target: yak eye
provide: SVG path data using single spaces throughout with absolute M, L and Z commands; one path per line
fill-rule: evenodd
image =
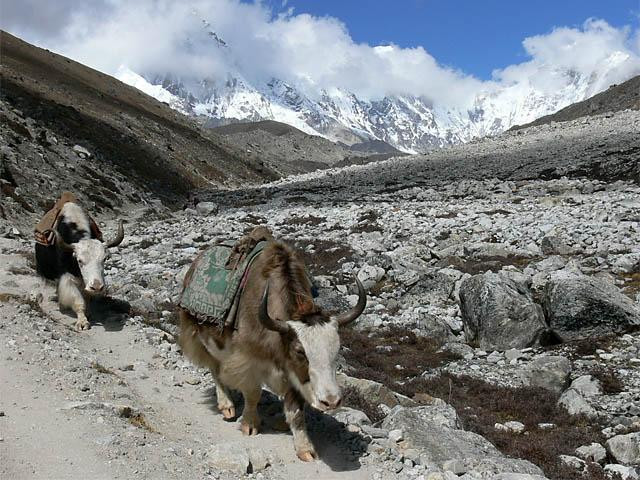
M 299 358 L 304 359 L 306 358 L 306 354 L 303 347 L 301 346 L 297 346 L 299 347 L 295 347 L 294 350 L 296 354 Z

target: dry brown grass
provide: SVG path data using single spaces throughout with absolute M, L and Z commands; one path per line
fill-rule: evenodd
M 340 269 L 344 262 L 353 261 L 355 253 L 348 245 L 326 240 L 299 240 L 288 238 L 286 242 L 302 252 L 305 264 L 313 275 L 326 275 L 331 274 Z M 311 244 L 315 245 L 313 254 L 305 251 L 306 247 Z
M 341 342 L 344 348 L 343 353 L 348 364 L 354 368 L 354 376 L 373 380 L 384 384 L 397 391 L 401 390 L 400 382 L 419 375 L 426 370 L 438 367 L 460 357 L 447 352 L 441 352 L 437 343 L 433 339 L 416 336 L 412 331 L 399 327 L 393 326 L 389 328 L 365 332 L 345 328 L 341 333 Z
M 351 375 L 380 382 L 393 390 L 410 397 L 419 402 L 424 394 L 440 398 L 453 405 L 459 416 L 464 429 L 477 433 L 488 439 L 505 455 L 528 460 L 539 466 L 549 478 L 566 480 L 579 479 L 604 479 L 604 473 L 600 467 L 592 466 L 588 476 L 581 476 L 580 472 L 561 463 L 559 459 L 560 454 L 574 455 L 576 447 L 589 443 L 605 441 L 600 431 L 603 427 L 584 417 L 569 415 L 564 408 L 557 405 L 557 396 L 543 389 L 530 387 L 512 388 L 496 386 L 468 376 L 456 376 L 445 373 L 430 377 L 420 376 L 423 372 L 436 368 L 456 358 L 451 354 L 439 352 L 439 346 L 429 339 L 418 338 L 409 331 L 398 328 L 367 333 L 346 329 L 341 336 L 346 360 L 354 369 Z M 502 423 L 516 419 L 525 424 L 528 434 L 520 435 L 495 430 L 494 423 Z M 554 423 L 557 427 L 547 430 L 538 428 L 538 423 Z

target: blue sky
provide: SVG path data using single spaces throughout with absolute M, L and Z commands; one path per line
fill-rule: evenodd
M 422 46 L 442 64 L 458 69 L 482 79 L 490 79 L 492 70 L 524 61 L 526 57 L 522 44 L 523 39 L 530 36 L 549 33 L 554 27 L 580 27 L 588 18 L 593 17 L 605 20 L 614 27 L 631 26 L 634 30 L 639 26 L 640 0 L 540 0 L 530 1 L 508 0 L 384 0 L 287 0 L 283 8 L 283 0 L 269 0 L 265 2 L 276 12 L 292 7 L 295 13 L 306 13 L 316 16 L 331 16 L 343 21 L 355 42 L 373 45 L 391 43 L 404 47 Z

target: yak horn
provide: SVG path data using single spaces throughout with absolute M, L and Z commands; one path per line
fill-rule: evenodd
M 259 319 L 263 326 L 268 329 L 274 331 L 284 334 L 288 333 L 291 327 L 285 322 L 279 320 L 275 320 L 270 317 L 268 313 L 268 298 L 269 284 L 267 283 L 264 291 L 259 313 Z
M 64 251 L 69 252 L 73 252 L 73 246 L 65 242 L 61 235 L 54 229 L 49 229 L 51 230 L 47 230 L 43 233 L 53 232 L 54 236 L 56 247 Z
M 117 246 L 122 242 L 124 238 L 124 234 L 123 221 L 119 220 L 117 233 L 115 237 L 111 240 L 107 242 L 106 243 L 107 248 L 111 248 Z
M 350 323 L 360 316 L 364 310 L 366 306 L 367 300 L 366 292 L 362 284 L 355 274 L 355 279 L 358 290 L 358 301 L 355 307 L 349 311 L 343 314 L 333 317 L 339 326 L 344 326 Z

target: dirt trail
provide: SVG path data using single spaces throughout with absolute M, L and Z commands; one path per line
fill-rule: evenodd
M 266 420 L 263 433 L 254 437 L 243 437 L 236 422 L 226 422 L 216 410 L 211 378 L 205 371 L 195 369 L 184 359 L 162 331 L 124 318 L 118 314 L 104 317 L 87 332 L 77 334 L 70 327 L 75 319 L 59 312 L 54 300 L 55 288 L 38 279 L 27 263 L 28 246 L 4 241 L 0 270 L 0 408 L 4 415 L 0 419 L 0 478 L 235 478 L 238 474 L 224 473 L 220 467 L 224 461 L 211 452 L 212 447 L 230 448 L 232 452 L 256 452 L 271 465 L 253 477 L 262 478 L 291 478 L 362 479 L 372 477 L 373 467 L 361 464 L 363 449 L 354 453 L 352 446 L 359 438 L 345 431 L 342 424 L 325 415 L 310 415 L 309 420 L 312 437 L 322 460 L 308 464 L 300 462 L 295 455 L 290 434 L 272 429 L 281 416 L 281 405 L 266 393 L 260 408 Z

